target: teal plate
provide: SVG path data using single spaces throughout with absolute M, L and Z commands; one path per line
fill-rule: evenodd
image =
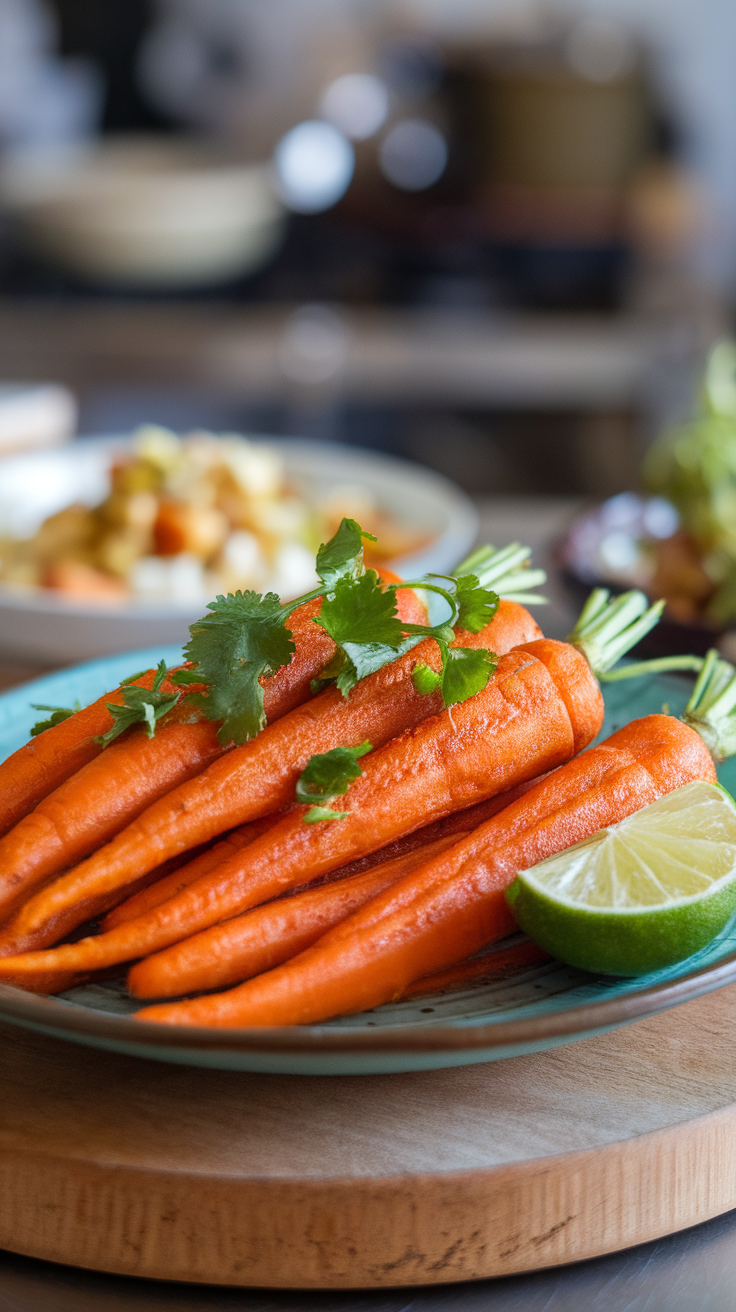
M 374 1074 L 432 1069 L 482 1062 L 543 1050 L 607 1031 L 736 982 L 736 917 L 706 949 L 675 967 L 633 980 L 597 977 L 551 961 L 452 992 L 389 1005 L 317 1026 L 259 1029 L 180 1028 L 140 1024 L 129 1015 L 140 1005 L 127 996 L 122 980 L 80 986 L 51 999 L 0 985 L 0 1019 L 60 1038 L 161 1061 L 234 1070 L 309 1075 Z M 172 664 L 181 654 L 171 647 L 106 658 L 54 674 L 0 696 L 0 760 L 25 742 L 36 716 L 30 702 L 67 706 L 76 698 L 85 705 L 130 673 L 164 658 Z M 673 714 L 682 711 L 692 684 L 671 675 L 612 685 L 606 689 L 606 720 L 600 737 L 605 737 L 633 718 L 668 708 Z M 736 789 L 736 760 L 719 770 L 721 782 L 734 793 Z

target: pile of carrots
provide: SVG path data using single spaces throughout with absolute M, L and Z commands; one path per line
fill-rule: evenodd
M 140 1020 L 192 1025 L 261 1026 L 312 1023 L 474 977 L 476 953 L 516 929 L 503 894 L 517 873 L 695 779 L 715 780 L 712 757 L 696 732 L 668 715 L 648 716 L 586 752 L 604 720 L 600 688 L 584 656 L 572 645 L 545 638 L 523 605 L 505 599 L 481 633 L 456 632 L 455 645 L 492 650 L 499 662 L 485 689 L 460 704 L 444 709 L 439 691 L 421 692 L 412 676 L 419 666 L 440 669 L 438 646 L 431 637 L 359 682 L 346 700 L 334 686 L 312 695 L 309 687 L 335 654 L 331 638 L 314 622 L 320 602 L 312 602 L 290 617 L 296 653 L 265 685 L 267 727 L 246 745 L 221 747 L 214 724 L 185 706 L 165 718 L 152 738 L 135 725 L 102 752 L 94 740 L 110 727 L 113 693 L 44 732 L 0 766 L 0 981 L 51 994 L 128 965 L 128 990 L 139 999 L 181 999 L 142 1008 Z M 296 782 L 314 755 L 369 742 L 372 748 L 341 802 L 341 818 L 305 823 L 306 806 L 294 801 Z M 402 619 L 421 622 L 423 605 L 410 590 L 397 592 Z M 87 922 L 97 922 L 97 932 L 75 936 Z M 150 687 L 153 671 L 138 680 Z

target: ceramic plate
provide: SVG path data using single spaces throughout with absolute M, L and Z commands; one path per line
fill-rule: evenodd
M 448 479 L 420 465 L 385 454 L 341 445 L 290 439 L 255 438 L 280 452 L 288 479 L 310 504 L 316 502 L 332 489 L 348 485 L 367 489 L 378 505 L 403 525 L 428 539 L 428 546 L 389 563 L 403 578 L 417 577 L 430 572 L 447 573 L 468 553 L 477 536 L 479 518 L 474 502 Z M 186 642 L 189 625 L 203 613 L 202 602 L 189 605 L 137 602 L 101 606 L 63 598 L 46 589 L 21 592 L 0 583 L 0 649 L 3 653 L 57 664 L 159 644 Z M 0 535 L 31 536 L 46 517 L 77 500 L 90 506 L 99 503 L 107 494 L 112 454 L 126 448 L 129 438 L 114 437 L 82 439 L 64 448 L 8 457 L 0 462 Z
M 318 1026 L 247 1030 L 184 1029 L 140 1024 L 129 1017 L 139 1005 L 127 997 L 121 980 L 77 987 L 55 998 L 39 997 L 8 986 L 0 986 L 0 1019 L 80 1043 L 169 1062 L 244 1071 L 334 1075 L 397 1072 L 463 1065 L 539 1051 L 613 1029 L 736 981 L 736 917 L 705 950 L 677 966 L 637 980 L 596 977 L 552 961 L 458 991 L 382 1007 Z M 116 685 L 122 677 L 163 657 L 172 664 L 180 649 L 169 647 L 108 658 L 57 673 L 0 696 L 0 759 L 27 741 L 29 729 L 36 717 L 30 702 L 67 705 L 76 697 L 84 704 Z M 606 737 L 630 719 L 668 707 L 675 714 L 683 709 L 691 687 L 686 680 L 668 676 L 610 685 L 606 692 L 606 719 L 601 736 Z M 736 761 L 720 769 L 721 782 L 736 791 Z

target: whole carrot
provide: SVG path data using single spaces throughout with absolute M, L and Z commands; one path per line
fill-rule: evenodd
M 95 740 L 109 731 L 114 722 L 106 703 L 123 704 L 122 689 L 118 688 L 104 695 L 92 704 L 39 734 L 0 764 L 0 835 L 4 834 L 33 809 L 39 801 L 102 751 L 102 745 Z M 155 671 L 149 670 L 134 681 L 137 686 L 151 688 Z
M 128 987 L 135 997 L 173 997 L 186 993 L 226 987 L 269 969 L 295 955 L 322 936 L 326 931 L 424 862 L 443 851 L 457 840 L 450 834 L 424 847 L 381 863 L 363 873 L 353 875 L 271 902 L 217 925 L 140 962 L 129 973 Z
M 676 788 L 697 779 L 716 780 L 711 756 L 698 734 L 672 717 L 650 716 L 630 724 L 603 743 L 562 767 L 478 830 L 380 895 L 291 961 L 230 991 L 187 1002 L 158 1005 L 137 1013 L 140 1019 L 170 1023 L 234 1026 L 265 1026 L 307 1023 L 362 1010 L 401 996 L 412 982 L 460 961 L 516 928 L 503 894 L 518 872 L 612 824 Z
M 94 757 L 48 794 L 0 840 L 0 917 L 6 917 L 31 889 L 79 861 L 114 836 L 152 803 L 200 772 L 227 750 L 217 741 L 217 724 L 184 703 L 169 713 L 152 738 L 136 726 L 101 754 L 101 745 L 94 745 Z M 264 709 L 270 722 L 310 696 L 310 680 L 315 679 L 336 649 L 334 643 L 313 620 L 320 608 L 321 598 L 296 610 L 290 621 L 297 651 L 291 662 L 264 683 Z M 397 595 L 405 612 L 420 619 L 425 610 L 412 591 L 401 589 Z M 55 733 L 78 718 L 74 716 L 44 733 Z M 160 691 L 172 692 L 171 682 L 165 679 Z M 113 722 L 109 711 L 105 708 L 108 729 Z M 146 687 L 146 676 L 135 683 Z M 34 750 L 33 742 L 21 752 Z M 397 581 L 389 572 L 386 581 Z
M 193 721 L 188 708 L 179 705 L 171 711 L 163 728 L 151 738 L 138 724 L 110 744 L 105 753 L 94 758 L 42 800 L 0 840 L 0 916 L 6 917 L 30 890 L 81 859 L 110 838 L 155 800 L 211 763 L 222 751 L 216 737 L 216 726 L 203 718 Z M 165 680 L 161 691 L 171 691 Z
M 550 955 L 527 938 L 508 947 L 501 947 L 463 961 L 455 965 L 423 977 L 410 984 L 401 995 L 401 1000 L 454 991 L 473 984 L 482 984 L 516 975 L 530 966 L 551 960 Z
M 162 873 L 157 879 L 155 871 L 150 872 L 154 882 L 148 881 L 146 885 L 113 908 L 101 923 L 101 930 L 106 931 L 135 918 L 157 906 L 180 892 L 197 878 L 213 869 L 236 852 L 241 850 L 274 825 L 279 817 L 278 812 L 236 828 L 218 842 L 208 845 L 190 860 L 187 852 L 174 859 L 174 867 L 169 871 L 160 866 Z
M 111 911 L 100 924 L 103 932 L 132 920 L 168 900 L 225 859 L 274 825 L 281 817 L 278 811 L 258 821 L 254 821 L 231 832 L 225 840 L 208 848 L 203 855 L 185 864 L 182 858 L 178 859 L 175 871 L 147 884 L 142 890 L 128 897 Z M 485 821 L 530 789 L 536 783 L 533 779 L 495 797 L 404 835 L 376 851 L 365 855 L 331 873 L 330 880 L 361 874 L 380 863 L 407 855 L 446 836 L 464 834 Z
M 435 715 L 365 758 L 364 772 L 349 791 L 350 810 L 343 820 L 304 824 L 304 808 L 294 805 L 267 834 L 156 909 L 102 936 L 48 952 L 27 952 L 23 971 L 85 968 L 91 959 L 96 967 L 144 956 L 343 865 L 347 861 L 379 849 L 401 834 L 498 794 L 566 760 L 592 740 L 602 723 L 603 707 L 599 687 L 584 657 L 567 644 L 542 639 L 522 646 L 503 658 L 485 688 L 467 701 Z M 88 909 L 67 875 L 29 901 L 2 936 L 7 961 L 0 961 L 0 979 L 13 979 L 20 958 L 14 954 L 44 945 L 87 917 Z
M 355 746 L 367 740 L 377 748 L 406 729 L 430 718 L 442 705 L 440 692 L 420 693 L 411 676 L 419 663 L 438 668 L 441 657 L 434 639 L 427 639 L 409 652 L 357 683 L 348 700 L 333 686 L 267 728 L 248 743 L 234 749 L 151 806 L 108 844 L 75 869 L 32 896 L 0 934 L 0 955 L 52 943 L 88 918 L 109 907 L 112 890 L 124 890 L 131 881 L 165 860 L 233 828 L 282 807 L 292 799 L 296 781 L 313 755 L 341 746 Z M 538 627 L 522 606 L 512 602 L 500 602 L 496 617 L 478 634 L 459 633 L 454 641 L 462 646 L 490 647 L 504 630 L 508 636 Z M 574 654 L 599 701 L 597 686 L 583 658 Z M 479 799 L 469 796 L 466 806 Z M 541 763 L 531 774 L 546 768 Z M 558 644 L 570 654 L 574 649 Z

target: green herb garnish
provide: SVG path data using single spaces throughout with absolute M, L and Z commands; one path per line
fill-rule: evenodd
M 158 721 L 170 711 L 177 703 L 181 694 L 177 692 L 171 694 L 161 693 L 160 687 L 167 675 L 166 663 L 162 660 L 159 664 L 150 690 L 130 684 L 130 679 L 122 682 L 124 704 L 105 703 L 114 721 L 110 731 L 96 738 L 95 742 L 105 747 L 133 725 L 140 723 L 145 725 L 148 737 L 152 739 Z M 140 678 L 139 673 L 131 678 Z
M 339 747 L 312 757 L 297 781 L 296 796 L 298 802 L 309 805 L 313 804 L 303 818 L 308 823 L 329 819 L 345 818 L 348 812 L 336 812 L 326 805 L 347 792 L 351 782 L 363 773 L 357 761 L 373 749 L 371 743 L 366 741 L 355 747 Z
M 235 593 L 209 604 L 209 614 L 191 626 L 185 656 L 196 667 L 181 679 L 207 685 L 207 690 L 188 695 L 208 718 L 222 721 L 217 737 L 222 744 L 248 742 L 266 725 L 262 681 L 290 662 L 295 648 L 287 623 L 290 613 L 311 600 L 323 598 L 320 613 L 314 620 L 333 638 L 338 651 L 311 686 L 314 693 L 333 681 L 346 698 L 356 683 L 410 649 L 425 636 L 438 640 L 444 669 L 440 678 L 445 706 L 467 699 L 483 687 L 496 665 L 490 653 L 450 647 L 456 626 L 478 633 L 492 618 L 498 605 L 498 594 L 480 586 L 477 576 L 431 576 L 442 583 L 420 578 L 383 586 L 376 571 L 363 567 L 363 538 L 370 538 L 355 520 L 344 518 L 333 538 L 318 549 L 316 567 L 321 586 L 283 606 L 275 594 Z M 417 587 L 442 596 L 449 613 L 446 620 L 436 625 L 412 625 L 397 616 L 396 595 L 398 588 Z
M 190 626 L 191 638 L 184 650 L 185 658 L 195 664 L 195 670 L 190 672 L 191 680 L 208 685 L 208 691 L 189 694 L 187 700 L 200 707 L 208 718 L 223 721 L 216 737 L 224 747 L 228 742 L 244 743 L 260 732 L 266 722 L 260 679 L 273 674 L 291 659 L 296 647 L 284 622 L 288 613 L 275 593 L 239 592 L 218 598 L 207 606 L 211 613 Z
M 58 724 L 64 722 L 82 708 L 76 703 L 75 708 L 64 708 L 35 703 L 31 705 L 33 709 L 52 712 L 48 719 L 37 721 L 30 730 L 30 737 L 34 738 L 47 729 L 54 727 Z
M 344 517 L 337 531 L 329 542 L 320 546 L 316 559 L 316 573 L 326 587 L 334 587 L 341 578 L 358 578 L 363 571 L 363 555 L 362 538 L 375 542 L 377 538 L 363 530 L 355 520 Z

